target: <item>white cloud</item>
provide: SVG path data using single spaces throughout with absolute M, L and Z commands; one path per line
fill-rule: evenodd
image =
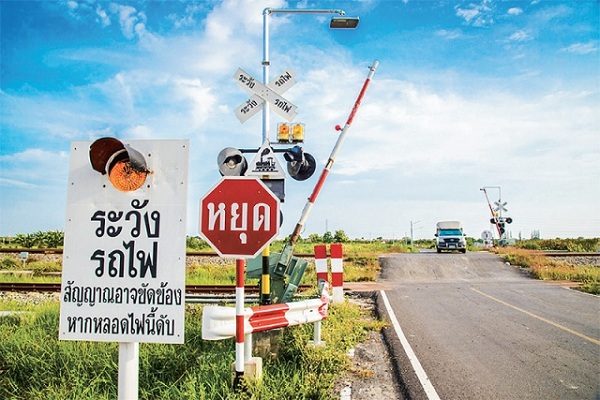
M 436 35 L 448 39 L 457 39 L 463 37 L 463 33 L 459 30 L 447 30 L 444 29 L 436 31 Z
M 523 10 L 521 8 L 517 7 L 513 7 L 509 9 L 507 13 L 509 15 L 519 15 L 523 13 Z
M 584 55 L 590 54 L 598 52 L 598 42 L 589 42 L 587 43 L 575 43 L 567 47 L 561 49 L 561 51 L 577 54 Z
M 142 13 L 138 13 L 134 7 L 121 5 L 115 3 L 111 3 L 110 8 L 111 13 L 118 15 L 121 30 L 125 38 L 130 39 L 134 38 L 134 30 L 136 23 L 145 15 Z
M 523 30 L 519 30 L 515 32 L 509 37 L 510 42 L 511 41 L 525 41 L 532 40 L 532 38 L 529 33 Z
M 66 175 L 63 172 L 69 157 L 67 152 L 63 151 L 54 152 L 38 148 L 30 148 L 14 154 L 0 156 L 0 164 L 5 171 L 10 171 L 10 178 L 6 178 L 5 182 L 19 182 L 16 186 L 43 185 L 46 182 L 54 182 L 58 181 Z
M 98 4 L 96 10 L 96 14 L 98 17 L 98 22 L 104 27 L 108 27 L 111 23 L 110 18 L 106 12 L 101 6 L 102 5 Z
M 478 4 L 474 3 L 470 3 L 467 8 L 462 8 L 459 6 L 455 6 L 456 14 L 457 16 L 463 18 L 467 24 L 471 24 L 474 26 L 479 27 L 489 25 L 494 23 L 493 9 L 491 8 L 492 2 L 491 0 L 483 0 Z
M 457 8 L 456 15 L 463 18 L 467 22 L 469 22 L 480 14 L 480 12 L 477 8 L 465 9 Z

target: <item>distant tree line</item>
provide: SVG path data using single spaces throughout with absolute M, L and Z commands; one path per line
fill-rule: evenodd
M 32 233 L 25 234 L 19 233 L 12 237 L 2 237 L 2 244 L 14 247 L 31 248 L 59 248 L 64 246 L 64 231 L 54 230 L 52 231 L 39 231 Z
M 516 247 L 535 250 L 549 250 L 592 252 L 600 251 L 600 238 L 580 238 L 573 239 L 543 239 L 535 238 L 527 240 L 520 240 L 516 242 Z M 27 248 L 60 248 L 64 246 L 64 232 L 56 229 L 51 231 L 39 231 L 27 234 L 20 233 L 13 237 L 2 237 L 1 241 L 4 246 Z M 327 231 L 322 235 L 312 233 L 306 238 L 299 238 L 298 242 L 316 243 L 337 243 L 360 242 L 398 242 L 409 243 L 410 238 L 404 238 L 400 240 L 387 240 L 381 237 L 374 240 L 359 239 L 353 240 L 342 230 L 336 230 L 335 232 Z M 191 250 L 200 251 L 212 251 L 211 245 L 198 236 L 186 236 L 186 247 Z M 413 245 L 418 248 L 431 248 L 435 247 L 435 241 L 428 239 L 414 240 Z M 472 246 L 482 240 L 467 237 L 467 245 Z M 285 241 L 289 240 L 288 236 Z

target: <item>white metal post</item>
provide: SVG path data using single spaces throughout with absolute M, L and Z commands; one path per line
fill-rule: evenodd
M 318 321 L 314 323 L 314 339 L 313 343 L 315 346 L 319 346 L 322 344 L 321 335 L 321 322 L 323 321 Z
M 139 343 L 135 342 L 122 343 L 119 343 L 119 361 L 118 384 L 118 400 L 138 400 L 139 375 Z
M 265 86 L 268 84 L 269 78 L 269 68 L 270 64 L 269 55 L 269 16 L 272 11 L 268 8 L 263 11 L 263 58 L 262 62 L 263 70 L 263 82 Z M 268 101 L 265 101 L 263 106 L 262 115 L 262 144 L 264 144 L 269 138 L 270 105 Z
M 252 333 L 247 333 L 249 334 L 245 334 L 244 345 L 244 362 L 249 362 L 252 357 L 252 345 L 253 347 L 252 340 Z

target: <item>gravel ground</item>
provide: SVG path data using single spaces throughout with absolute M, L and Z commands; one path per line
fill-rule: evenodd
M 396 375 L 385 340 L 381 333 L 371 331 L 368 335 L 367 340 L 359 344 L 349 352 L 352 362 L 352 366 L 336 384 L 335 392 L 340 394 L 340 400 L 403 399 Z M 375 318 L 375 302 L 369 292 L 349 297 L 350 301 L 359 304 L 362 308 L 372 311 L 372 318 Z

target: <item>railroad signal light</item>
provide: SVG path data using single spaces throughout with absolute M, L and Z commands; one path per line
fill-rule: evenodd
M 316 169 L 316 161 L 312 155 L 303 151 L 303 149 L 299 146 L 294 146 L 284 153 L 284 159 L 288 162 L 287 167 L 289 175 L 294 179 L 299 181 L 303 181 L 311 177 L 314 173 Z
M 90 145 L 89 155 L 92 168 L 104 175 L 108 173 L 108 179 L 115 188 L 121 191 L 135 191 L 143 186 L 150 171 L 147 166 L 144 156 L 138 151 L 127 145 L 115 138 L 106 137 L 97 140 Z
M 501 234 L 502 236 L 505 232 L 505 223 L 503 221 L 499 221 L 501 222 L 498 222 L 498 227 Z
M 304 140 L 305 133 L 304 124 L 302 123 L 294 123 L 292 127 L 292 142 L 298 143 L 299 142 L 303 142 Z
M 277 138 L 278 142 L 282 143 L 286 143 L 290 142 L 290 124 L 284 123 L 279 123 L 277 127 Z
M 277 141 L 280 143 L 297 143 L 304 142 L 305 134 L 305 127 L 303 123 L 296 123 L 292 124 L 286 123 L 279 123 L 277 126 Z
M 246 159 L 243 155 L 240 150 L 232 147 L 227 147 L 222 150 L 218 155 L 217 160 L 217 164 L 220 172 L 222 176 L 243 176 L 247 169 L 248 164 Z

